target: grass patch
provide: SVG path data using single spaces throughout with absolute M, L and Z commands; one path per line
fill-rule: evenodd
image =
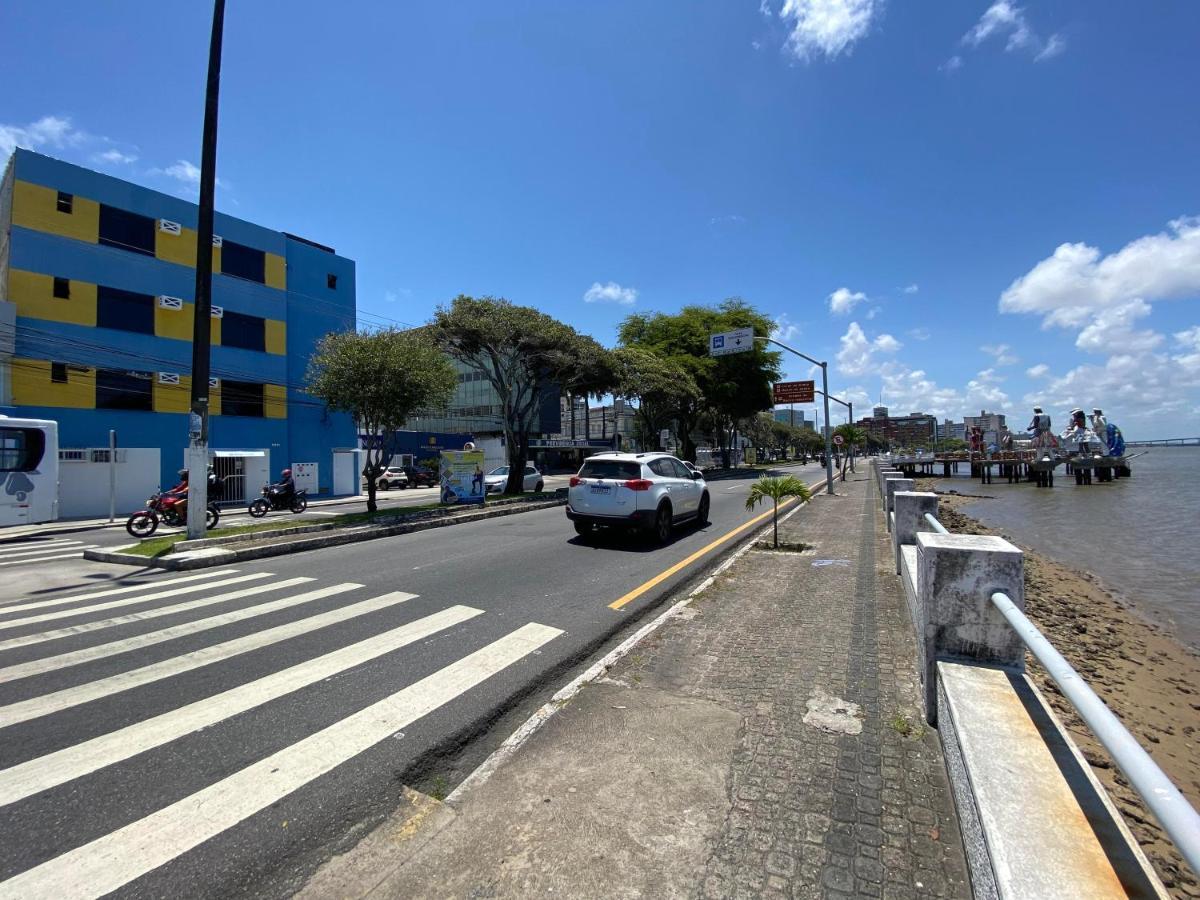
M 753 545 L 753 549 L 760 550 L 797 553 L 802 553 L 808 550 L 812 549 L 813 545 L 800 542 L 790 542 L 782 541 L 776 546 L 770 541 L 756 541 Z
M 918 739 L 923 736 L 925 727 L 911 720 L 906 716 L 900 713 L 896 713 L 888 722 L 889 727 L 904 737 L 914 739 Z
M 149 557 L 158 557 L 170 551 L 176 543 L 187 540 L 186 531 L 148 539 L 130 547 L 123 548 L 120 552 Z M 283 525 L 275 523 L 259 523 L 242 526 L 219 527 L 208 531 L 206 537 L 218 537 L 257 532 L 299 528 L 314 523 L 302 521 Z
M 439 774 L 434 777 L 430 788 L 429 795 L 439 802 L 444 801 L 448 793 L 448 784 L 445 778 Z

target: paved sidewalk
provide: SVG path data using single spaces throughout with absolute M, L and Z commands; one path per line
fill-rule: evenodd
M 739 558 L 685 609 L 569 703 L 489 778 L 446 805 L 410 793 L 402 811 L 350 852 L 333 860 L 306 886 L 306 896 L 437 897 L 876 897 L 970 897 L 961 842 L 937 737 L 921 727 L 911 627 L 866 468 L 830 496 L 820 495 L 781 526 L 780 540 L 814 545 L 803 554 L 752 550 Z

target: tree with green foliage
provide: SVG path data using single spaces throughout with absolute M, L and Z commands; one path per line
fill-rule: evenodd
M 590 439 L 590 401 L 592 397 L 602 397 L 616 389 L 618 377 L 612 351 L 605 348 L 590 336 L 577 335 L 577 340 L 571 350 L 569 358 L 563 359 L 555 366 L 562 374 L 560 386 L 569 399 L 571 422 L 571 436 L 575 437 L 575 400 L 581 397 L 585 399 L 585 416 L 584 437 Z
M 514 304 L 502 298 L 459 296 L 450 305 L 437 307 L 432 327 L 433 339 L 445 352 L 481 375 L 493 386 L 501 402 L 502 418 L 509 470 L 505 493 L 522 493 L 524 467 L 530 456 L 530 439 L 538 424 L 544 392 L 552 385 L 561 385 L 578 375 L 580 351 L 587 342 L 571 327 L 533 308 Z
M 389 329 L 369 333 L 353 332 L 329 333 L 321 340 L 309 363 L 307 375 L 308 392 L 323 401 L 330 409 L 351 414 L 366 442 L 363 475 L 367 480 L 368 511 L 376 512 L 376 481 L 390 457 L 393 434 L 419 409 L 447 404 L 455 389 L 456 375 L 448 359 L 420 332 Z
M 751 485 L 745 506 L 747 510 L 752 510 L 763 500 L 770 499 L 773 503 L 773 546 L 778 548 L 778 514 L 780 502 L 790 497 L 797 497 L 803 502 L 810 500 L 811 493 L 808 485 L 795 476 L 770 476 L 764 475 Z
M 634 405 L 634 438 L 643 449 L 661 449 L 661 432 L 670 429 L 681 409 L 696 401 L 700 395 L 699 389 L 689 372 L 675 361 L 639 347 L 621 347 L 611 353 L 617 382 L 613 392 Z
M 718 357 L 708 356 L 709 335 L 749 327 L 758 335 L 767 336 L 773 326 L 771 319 L 740 299 L 732 298 L 714 307 L 694 305 L 685 307 L 675 314 L 633 314 L 623 322 L 618 333 L 621 346 L 648 350 L 673 363 L 690 375 L 700 392 L 697 397 L 680 400 L 675 415 L 683 458 L 694 462 L 697 455 L 692 433 L 704 417 L 712 424 L 715 438 L 728 466 L 728 452 L 733 422 L 769 408 L 772 404 L 771 384 L 779 378 L 779 354 L 766 349 L 765 342 L 756 342 L 750 351 Z
M 865 444 L 867 439 L 867 434 L 865 430 L 849 423 L 835 426 L 833 433 L 842 437 L 843 441 L 842 446 L 843 451 L 841 465 L 843 482 L 845 479 L 846 467 L 853 454 L 854 449 Z

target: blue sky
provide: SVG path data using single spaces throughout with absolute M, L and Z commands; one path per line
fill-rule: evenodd
M 328 243 L 358 262 L 358 307 L 373 321 L 421 322 L 456 293 L 494 294 L 541 308 L 610 344 L 623 315 L 740 295 L 772 316 L 789 343 L 831 363 L 832 386 L 865 407 L 880 396 L 891 409 L 954 416 L 996 408 L 1024 425 L 1032 402 L 1043 402 L 1058 422 L 1070 405 L 1103 406 L 1131 437 L 1200 435 L 1200 120 L 1195 107 L 1200 6 L 1079 0 L 1048 2 L 817 0 L 566 3 L 338 3 L 229 0 L 222 88 L 218 205 L 226 212 Z M 0 36 L 0 155 L 18 144 L 185 196 L 195 196 L 208 26 L 206 4 L 54 2 L 6 4 Z

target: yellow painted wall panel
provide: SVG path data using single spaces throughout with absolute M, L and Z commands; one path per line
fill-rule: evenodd
M 286 262 L 283 257 L 267 252 L 265 256 L 265 269 L 264 276 L 266 285 L 286 291 Z
M 221 342 L 222 330 L 221 326 L 222 322 L 221 318 L 211 317 L 211 328 L 210 341 L 213 346 L 220 346 Z
M 287 408 L 286 387 L 281 385 L 264 384 L 264 416 L 270 418 L 287 418 Z
M 286 323 L 279 320 L 265 319 L 265 349 L 269 354 L 286 355 Z
M 55 383 L 51 381 L 51 361 L 24 359 L 13 357 L 12 362 L 12 398 L 15 406 L 46 406 L 71 408 L 94 409 L 96 405 L 96 381 L 94 369 L 67 368 L 67 383 Z
M 92 200 L 75 195 L 73 199 L 73 209 L 71 213 L 60 212 L 57 207 L 58 190 L 19 180 L 14 182 L 12 224 L 44 232 L 61 235 L 94 244 L 98 242 L 99 214 L 99 204 Z
M 212 273 L 217 274 L 222 272 L 221 266 L 222 258 L 222 251 L 220 246 L 214 246 L 213 251 Z
M 17 306 L 17 315 L 38 319 L 96 327 L 97 292 L 94 284 L 73 280 L 69 282 L 69 298 L 56 298 L 53 294 L 53 276 L 13 268 L 9 274 L 9 299 Z
M 195 231 L 187 228 L 181 228 L 181 233 L 177 235 L 166 233 L 160 229 L 156 231 L 155 248 L 155 254 L 158 259 L 194 268 L 196 263 L 196 246 L 197 236 Z
M 155 303 L 155 335 L 159 337 L 192 341 L 194 317 L 194 304 L 184 303 L 181 310 L 164 309 Z
M 155 375 L 153 386 L 153 408 L 155 412 L 170 413 L 187 413 L 190 409 L 190 402 L 191 380 L 190 376 L 181 376 L 179 385 L 161 384 Z

